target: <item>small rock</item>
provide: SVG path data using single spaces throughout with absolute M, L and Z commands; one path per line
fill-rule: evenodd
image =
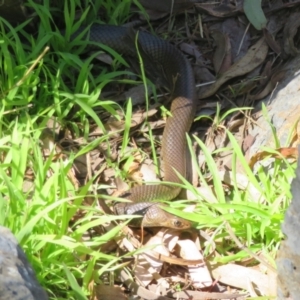
M 0 300 L 45 300 L 49 298 L 37 280 L 34 272 L 26 257 L 24 252 L 18 244 L 16 239 L 9 229 L 0 226 Z

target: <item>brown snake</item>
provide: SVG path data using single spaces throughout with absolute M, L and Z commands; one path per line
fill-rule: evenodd
M 184 177 L 186 176 L 186 134 L 190 129 L 195 114 L 196 100 L 195 83 L 193 71 L 189 62 L 186 58 L 177 48 L 166 41 L 145 32 L 138 31 L 138 47 L 141 54 L 151 60 L 158 73 L 163 74 L 167 83 L 167 87 L 170 91 L 172 96 L 171 115 L 168 119 L 163 133 L 162 146 L 162 153 L 164 164 L 165 181 L 173 183 L 182 183 L 175 172 L 177 172 Z M 131 202 L 121 202 L 114 205 L 114 210 L 116 214 L 137 215 L 143 215 L 143 220 L 132 224 L 135 226 L 151 227 L 158 226 L 184 229 L 190 227 L 190 222 L 167 212 L 161 208 L 161 204 L 155 201 L 164 200 L 173 200 L 180 192 L 181 188 L 173 185 L 168 185 L 163 182 L 156 185 L 145 185 L 135 187 L 119 196 L 131 200 Z M 125 56 L 137 59 L 137 50 L 133 37 L 129 43 L 130 28 L 108 25 L 92 25 L 88 32 L 89 41 L 93 42 L 93 49 L 101 49 L 94 44 L 99 43 L 106 45 Z M 82 28 L 74 34 L 76 36 L 85 29 Z

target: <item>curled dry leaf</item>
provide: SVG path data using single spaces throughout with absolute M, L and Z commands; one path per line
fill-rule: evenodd
M 202 257 L 194 242 L 190 241 L 185 243 L 193 244 L 194 253 L 189 253 L 182 258 L 174 256 L 172 253 L 179 239 L 179 232 L 175 230 L 168 230 L 162 229 L 154 236 L 150 238 L 148 242 L 144 246 L 148 248 L 141 254 L 135 255 L 136 259 L 134 271 L 135 276 L 140 285 L 146 287 L 155 279 L 158 284 L 157 288 L 170 288 L 170 282 L 165 280 L 160 274 L 164 261 L 174 265 L 188 265 L 191 269 L 195 266 L 199 267 L 204 266 Z M 128 251 L 133 251 L 135 247 L 126 239 L 123 239 L 122 243 L 126 247 Z M 204 278 L 206 282 L 208 282 L 207 278 L 201 277 L 201 281 Z M 187 251 L 185 248 L 185 254 Z M 199 277 L 194 280 L 196 281 Z M 195 254 L 197 250 L 197 255 Z
M 295 56 L 300 53 L 300 51 L 295 45 L 295 43 L 294 38 L 298 31 L 300 24 L 300 12 L 296 12 L 292 14 L 291 14 L 286 23 L 283 31 L 284 41 L 284 50 L 286 54 L 290 55 Z
M 117 300 L 115 299 L 122 300 L 127 300 L 128 298 L 124 293 L 120 287 L 114 286 L 105 285 L 101 284 L 102 285 L 97 285 L 94 290 L 94 294 L 93 300 Z
M 274 290 L 276 290 L 276 278 L 272 274 L 268 275 L 264 274 L 259 271 L 249 268 L 233 264 L 226 264 L 228 265 L 223 265 L 216 268 L 212 270 L 213 277 L 219 280 L 218 281 L 228 285 L 240 288 L 246 290 L 248 290 L 250 283 L 254 288 L 255 292 L 259 295 L 275 296 Z
M 213 282 L 207 267 L 205 264 L 200 264 L 198 265 L 188 266 L 189 276 L 192 282 L 192 285 L 196 288 L 206 288 L 211 286 Z M 202 255 L 193 241 L 189 240 L 178 240 L 177 243 L 180 247 L 180 254 L 182 258 L 188 259 L 192 257 L 194 258 L 192 259 L 203 259 Z
M 223 73 L 227 70 L 228 70 L 231 64 L 231 49 L 230 40 L 227 34 L 221 32 L 216 30 L 213 30 L 211 34 L 217 46 L 217 48 L 214 54 L 213 60 L 214 68 L 216 73 Z
M 282 69 L 275 72 L 268 81 L 266 85 L 262 91 L 255 95 L 249 95 L 249 100 L 255 101 L 260 100 L 264 98 L 272 92 L 275 88 L 277 84 L 283 80 L 286 76 L 286 70 Z
M 246 25 L 240 20 L 233 18 L 229 18 L 224 21 L 221 26 L 221 30 L 228 35 L 230 39 L 230 43 L 232 60 L 234 63 L 244 56 L 247 52 L 249 48 L 251 45 L 251 37 Z
M 252 169 L 257 162 L 260 161 L 269 156 L 278 159 L 282 159 L 282 157 L 287 158 L 297 158 L 298 156 L 298 149 L 294 147 L 288 147 L 290 148 L 285 147 L 281 148 L 279 148 L 274 150 L 278 152 L 282 155 L 279 155 L 275 153 L 271 153 L 267 151 L 265 151 L 259 152 L 252 156 L 249 163 L 249 167 Z
M 281 51 L 281 47 L 280 46 L 274 39 L 272 35 L 267 28 L 263 30 L 265 38 L 266 38 L 266 41 L 271 49 L 278 55 L 280 55 Z
M 263 37 L 257 41 L 256 44 L 251 47 L 248 51 L 246 55 L 230 67 L 230 69 L 225 72 L 218 80 L 202 93 L 199 94 L 200 99 L 206 98 L 215 94 L 220 87 L 227 81 L 235 77 L 244 75 L 250 72 L 263 63 L 268 53 L 268 46 L 266 42 L 264 37 Z
M 155 167 L 152 160 L 148 159 L 147 159 L 141 164 L 140 171 L 141 173 L 144 181 L 151 182 L 158 182 L 159 180 L 156 175 L 155 168 Z
M 139 255 L 137 258 L 137 266 L 135 270 L 135 275 L 136 277 L 142 285 L 142 286 L 146 286 L 154 279 L 158 280 L 160 277 L 159 273 L 160 273 L 163 263 L 161 260 L 147 254 L 147 250 L 143 255 Z M 149 246 L 157 253 L 166 256 L 170 256 L 170 249 L 173 249 L 179 237 L 172 231 L 167 232 L 160 230 L 157 234 L 149 239 L 145 246 Z M 154 245 L 156 245 L 154 249 L 153 248 Z
M 209 4 L 210 3 L 199 4 L 195 4 L 195 6 L 196 10 L 200 12 L 204 12 L 215 17 L 219 17 L 221 18 L 233 16 L 239 13 L 239 8 L 238 8 L 227 1 L 222 1 L 220 5 L 216 6 L 216 4 L 215 3 Z

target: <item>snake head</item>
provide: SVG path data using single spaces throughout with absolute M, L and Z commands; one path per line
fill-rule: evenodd
M 177 229 L 181 230 L 190 228 L 191 227 L 191 223 L 187 220 L 181 218 L 177 216 L 167 213 L 166 212 L 166 216 L 165 222 L 161 222 L 166 224 L 161 226 L 170 228 Z
M 180 230 L 187 229 L 191 227 L 191 223 L 187 220 L 181 218 L 177 216 L 165 211 L 156 204 L 153 208 L 153 205 L 150 210 L 144 215 L 144 219 L 142 221 L 143 226 L 148 227 L 163 227 L 175 229 Z

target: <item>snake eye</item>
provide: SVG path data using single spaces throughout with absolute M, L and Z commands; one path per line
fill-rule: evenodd
M 174 220 L 173 223 L 174 227 L 180 228 L 182 226 L 182 222 L 178 220 Z

